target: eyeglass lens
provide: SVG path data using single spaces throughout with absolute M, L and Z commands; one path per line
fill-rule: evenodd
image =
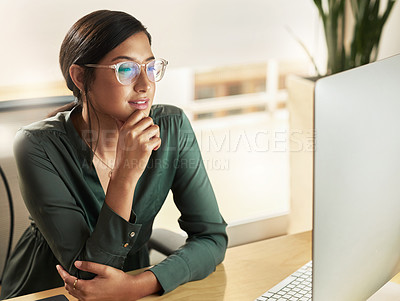
M 141 66 L 134 62 L 125 62 L 121 64 L 120 63 L 117 73 L 118 78 L 121 83 L 125 85 L 131 84 L 133 82 L 137 79 L 141 71 Z M 150 62 L 146 66 L 146 73 L 149 80 L 153 82 L 156 82 L 162 79 L 166 66 L 163 60 L 156 59 Z

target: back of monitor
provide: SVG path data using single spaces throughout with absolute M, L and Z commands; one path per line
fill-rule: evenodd
M 314 178 L 313 259 L 313 300 L 320 301 L 338 300 L 349 301 L 365 300 L 395 275 L 400 269 L 400 54 L 393 57 L 319 80 L 316 84 L 315 93 L 315 135 Z

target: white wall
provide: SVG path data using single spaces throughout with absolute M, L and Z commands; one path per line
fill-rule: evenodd
M 399 33 L 400 25 L 400 4 L 398 0 L 393 8 L 388 20 L 385 26 L 382 34 L 380 48 L 379 52 L 378 59 L 388 57 L 396 54 L 400 54 L 400 37 Z
M 169 68 L 220 65 L 231 63 L 254 62 L 276 58 L 296 58 L 307 59 L 305 53 L 284 27 L 289 26 L 301 40 L 305 43 L 322 67 L 324 63 L 324 43 L 316 10 L 312 0 L 155 0 L 151 1 L 133 0 L 87 0 L 83 1 L 73 0 L 65 1 L 43 0 L 0 0 L 0 86 L 62 80 L 58 65 L 58 51 L 65 34 L 74 22 L 85 14 L 98 9 L 106 9 L 123 10 L 135 16 L 145 24 L 153 36 L 153 49 L 156 55 L 167 58 L 170 62 Z M 380 58 L 400 53 L 400 37 L 397 30 L 400 26 L 400 6 L 397 2 L 383 34 Z
M 154 38 L 153 50 L 158 55 L 167 58 L 170 62 L 169 68 L 218 65 L 239 62 L 252 62 L 277 58 L 306 58 L 305 53 L 284 28 L 288 25 L 317 57 L 317 61 L 322 64 L 324 58 L 323 51 L 323 39 L 320 34 L 318 16 L 312 0 L 159 0 L 148 1 L 136 0 L 91 0 L 81 1 L 75 0 L 65 1 L 43 0 L 32 1 L 28 0 L 0 0 L 0 7 L 0 86 L 60 80 L 61 76 L 58 65 L 58 51 L 64 36 L 72 24 L 83 15 L 98 9 L 108 9 L 123 10 L 134 15 L 146 25 Z M 400 6 L 397 2 L 382 37 L 380 57 L 386 57 L 400 52 L 400 37 L 397 30 L 400 26 Z
M 285 29 L 286 25 L 292 28 L 301 39 L 312 48 L 316 45 L 316 26 L 318 18 L 312 0 L 167 0 L 144 1 L 132 0 L 61 1 L 47 0 L 0 0 L 0 67 L 0 86 L 51 81 L 62 79 L 58 64 L 58 51 L 65 34 L 74 22 L 87 13 L 99 9 L 108 9 L 123 10 L 133 15 L 143 22 L 153 36 L 153 50 L 155 54 L 170 60 L 169 68 L 219 65 L 231 63 L 254 62 L 276 58 L 306 58 L 303 51 Z

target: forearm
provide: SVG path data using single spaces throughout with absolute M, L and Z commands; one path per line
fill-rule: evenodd
M 127 282 L 128 288 L 128 293 L 125 300 L 134 300 L 142 298 L 149 295 L 154 294 L 158 292 L 162 289 L 161 286 L 156 277 L 151 271 L 146 271 L 142 273 L 134 276 L 130 276 L 130 281 Z
M 110 179 L 105 200 L 108 206 L 127 221 L 129 221 L 135 188 L 140 177 L 143 173 L 153 150 L 157 150 L 161 143 L 158 126 L 154 124 L 152 119 L 139 110 L 136 110 L 124 123 L 118 122 L 119 132 L 114 169 Z
M 109 183 L 104 203 L 99 213 L 96 226 L 78 256 L 71 259 L 78 259 L 88 261 L 92 261 L 109 265 L 118 269 L 122 269 L 127 255 L 134 245 L 139 232 L 141 225 L 135 223 L 136 218 L 132 210 L 133 197 L 136 185 L 139 177 L 134 178 L 134 172 L 121 172 L 116 168 Z M 78 276 L 87 279 L 94 277 L 83 272 Z M 69 269 L 69 271 L 75 274 L 74 269 Z M 72 266 L 72 262 L 71 264 L 67 266 Z
M 71 275 L 60 266 L 56 266 L 58 271 L 65 283 L 65 287 L 69 293 L 79 300 L 122 300 L 124 301 L 137 300 L 149 295 L 154 294 L 160 291 L 161 287 L 153 273 L 147 271 L 138 275 L 130 275 L 122 271 L 101 264 L 90 262 L 77 262 L 76 265 L 80 270 L 96 274 L 97 276 L 91 280 L 83 280 Z
M 93 277 L 93 275 L 87 275 L 83 272 L 80 274 L 76 274 L 76 270 L 72 267 L 75 260 L 91 261 L 107 265 L 119 269 L 123 269 L 123 268 L 127 255 L 134 246 L 142 225 L 127 221 L 117 214 L 105 203 L 104 203 L 99 215 L 96 226 L 84 245 L 83 249 L 80 250 L 78 255 L 71 258 L 72 262 L 64 266 L 69 270 L 69 272 L 80 278 L 89 279 Z
M 170 292 L 180 285 L 190 281 L 203 279 L 213 272 L 218 264 L 222 262 L 225 254 L 227 242 L 225 235 L 213 235 L 209 238 L 194 238 L 190 240 L 182 247 L 163 261 L 150 269 L 157 277 L 163 289 L 163 293 Z M 220 228 L 224 228 L 223 224 Z
M 131 214 L 133 198 L 136 185 L 140 176 L 131 171 L 127 171 L 122 168 L 114 170 L 111 176 L 107 190 L 105 201 L 110 208 L 116 213 L 126 220 L 129 221 Z

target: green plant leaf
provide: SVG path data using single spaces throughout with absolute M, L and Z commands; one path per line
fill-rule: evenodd
M 313 0 L 319 12 L 323 24 L 327 47 L 328 54 L 327 69 L 327 74 L 331 74 L 362 65 L 370 62 L 376 60 L 381 36 L 384 25 L 387 20 L 394 5 L 397 0 L 388 0 L 383 14 L 379 15 L 380 9 L 382 4 L 380 0 L 324 0 Z M 354 25 L 352 31 L 352 39 L 349 46 L 344 44 L 344 38 L 346 23 L 346 18 L 345 5 L 346 1 L 349 1 L 354 21 Z

